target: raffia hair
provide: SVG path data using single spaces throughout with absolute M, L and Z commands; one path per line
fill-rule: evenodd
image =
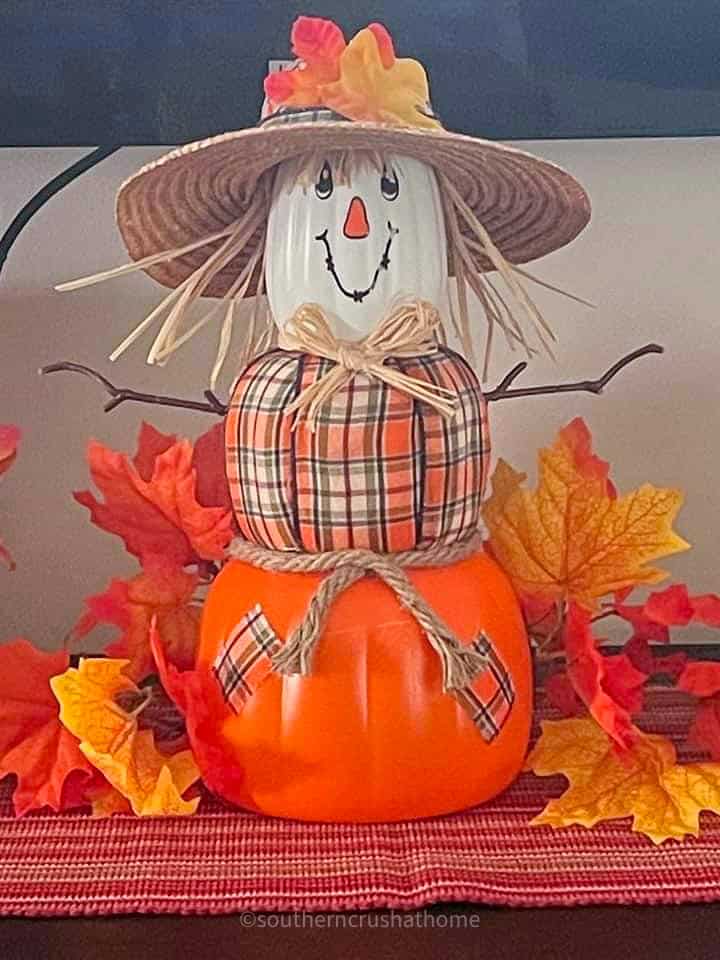
M 273 197 L 278 191 L 311 186 L 325 162 L 330 163 L 335 183 L 349 184 L 355 171 L 366 168 L 380 172 L 393 161 L 379 152 L 359 149 L 354 151 L 308 152 L 261 173 L 245 190 L 246 205 L 241 216 L 224 229 L 179 248 L 167 250 L 108 271 L 58 286 L 57 290 L 70 290 L 148 267 L 212 244 L 216 247 L 196 269 L 161 301 L 130 333 L 109 357 L 117 360 L 154 322 L 163 320 L 147 356 L 148 363 L 161 365 L 221 312 L 222 316 L 217 352 L 209 383 L 213 390 L 229 353 L 236 310 L 241 301 L 253 297 L 245 324 L 236 369 L 241 370 L 250 359 L 276 343 L 276 331 L 265 296 L 265 248 L 268 217 Z M 442 171 L 435 169 L 444 213 L 450 276 L 456 278 L 454 295 L 448 283 L 449 320 L 468 357 L 473 358 L 468 289 L 475 294 L 485 315 L 487 331 L 482 369 L 485 380 L 496 328 L 503 333 L 511 349 L 520 345 L 528 355 L 534 354 L 533 337 L 552 356 L 550 343 L 556 338 L 525 288 L 524 280 L 531 280 L 563 294 L 507 261 L 450 179 Z M 212 278 L 236 261 L 239 271 L 223 297 L 195 322 L 190 321 L 190 307 L 202 296 Z M 487 272 L 494 269 L 505 285 L 503 291 Z

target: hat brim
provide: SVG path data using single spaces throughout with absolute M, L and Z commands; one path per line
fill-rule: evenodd
M 117 223 L 132 260 L 138 260 L 161 251 L 175 249 L 214 234 L 241 217 L 249 202 L 248 189 L 262 172 L 305 151 L 368 149 L 409 156 L 429 164 L 449 177 L 509 263 L 522 264 L 552 252 L 573 240 L 590 220 L 590 200 L 582 187 L 567 171 L 541 158 L 499 143 L 454 133 L 350 121 L 315 122 L 253 128 L 227 133 L 181 147 L 148 164 L 120 186 L 116 206 Z M 145 271 L 162 285 L 174 288 L 198 268 L 217 247 L 218 241 L 179 257 L 152 265 Z M 213 278 L 204 295 L 218 297 L 224 296 L 260 240 L 259 234 L 244 251 Z M 478 257 L 478 271 L 494 269 L 484 257 Z

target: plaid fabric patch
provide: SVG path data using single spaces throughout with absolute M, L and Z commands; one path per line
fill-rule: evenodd
M 322 408 L 313 433 L 301 419 L 293 432 L 294 414 L 284 413 L 289 404 L 302 390 L 332 370 L 333 362 L 312 356 L 279 350 L 260 356 L 241 375 L 234 391 L 226 424 L 227 472 L 238 526 L 243 537 L 272 549 L 300 549 L 311 552 L 363 548 L 384 553 L 414 549 L 439 541 L 451 544 L 478 528 L 490 450 L 486 404 L 474 373 L 463 358 L 444 347 L 431 356 L 387 361 L 407 375 L 451 389 L 458 399 L 458 413 L 448 421 L 430 407 L 383 383 L 359 373 Z
M 240 620 L 223 644 L 212 665 L 212 669 L 218 681 L 226 701 L 235 713 L 239 713 L 245 704 L 272 670 L 271 656 L 281 647 L 280 642 L 258 604 Z
M 453 695 L 469 714 L 484 739 L 489 742 L 497 736 L 508 717 L 514 701 L 515 693 L 511 677 L 491 643 L 485 636 L 481 635 L 473 644 L 472 648 L 488 657 L 487 665 L 477 676 L 471 685 L 461 690 L 452 691 Z

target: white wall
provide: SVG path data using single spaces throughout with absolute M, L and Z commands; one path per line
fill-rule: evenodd
M 645 481 L 684 487 L 688 498 L 677 528 L 695 547 L 666 563 L 675 576 L 688 580 L 697 592 L 720 591 L 717 542 L 720 531 L 720 497 L 716 475 L 720 466 L 720 338 L 718 228 L 720 217 L 720 139 L 558 141 L 521 144 L 567 167 L 584 183 L 593 201 L 593 222 L 576 242 L 532 267 L 545 278 L 600 304 L 595 312 L 540 290 L 536 295 L 559 337 L 557 364 L 538 356 L 523 380 L 527 384 L 597 376 L 620 355 L 653 339 L 666 345 L 667 355 L 643 359 L 618 378 L 603 398 L 579 395 L 507 402 L 492 410 L 495 451 L 520 468 L 532 468 L 534 453 L 566 420 L 582 414 L 592 426 L 598 451 L 614 464 L 614 476 L 622 490 Z M 120 181 L 163 149 L 127 148 L 109 158 L 54 197 L 32 221 L 14 247 L 0 281 L 0 422 L 17 422 L 26 432 L 19 460 L 0 486 L 0 532 L 15 553 L 19 568 L 12 575 L 0 570 L 0 640 L 22 633 L 45 647 L 58 645 L 79 613 L 84 595 L 101 590 L 109 578 L 135 568 L 118 540 L 92 527 L 69 493 L 89 484 L 83 449 L 91 435 L 119 449 L 132 449 L 139 421 L 144 415 L 159 428 L 194 436 L 213 421 L 206 415 L 126 404 L 110 415 L 102 414 L 104 396 L 97 386 L 76 375 L 60 374 L 40 380 L 37 367 L 57 359 L 73 359 L 99 368 L 117 383 L 149 391 L 201 395 L 214 351 L 216 331 L 210 331 L 161 370 L 144 364 L 145 341 L 114 366 L 105 361 L 108 353 L 160 297 L 161 288 L 144 276 L 135 275 L 71 294 L 54 293 L 52 284 L 123 262 L 126 257 L 113 223 L 113 196 Z M 0 149 L 0 231 L 35 190 L 88 150 L 78 149 Z M 492 363 L 491 386 L 517 359 L 500 346 Z

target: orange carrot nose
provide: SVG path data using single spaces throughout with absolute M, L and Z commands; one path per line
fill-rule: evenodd
M 347 213 L 344 225 L 343 232 L 346 237 L 353 239 L 361 239 L 367 237 L 370 229 L 368 221 L 366 208 L 364 202 L 359 196 L 354 196 L 350 204 Z

